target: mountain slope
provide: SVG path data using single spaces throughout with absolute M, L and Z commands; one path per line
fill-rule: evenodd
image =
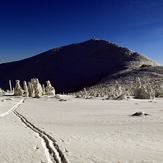
M 68 45 L 63 47 L 52 49 L 40 54 L 33 57 L 18 61 L 8 63 L 0 64 L 0 87 L 4 88 L 8 88 L 8 80 L 10 79 L 13 81 L 17 79 L 22 80 L 20 81 L 27 80 L 34 77 L 39 78 L 41 82 L 45 82 L 47 80 L 51 80 L 56 89 L 57 93 L 66 92 L 64 93 L 77 91 L 85 87 L 91 86 L 95 84 L 104 78 L 120 71 L 128 69 L 134 69 L 139 67 L 143 65 L 150 65 L 154 66 L 157 65 L 155 62 L 137 53 L 108 42 L 104 40 L 96 40 L 92 39 L 81 43 Z
M 134 96 L 135 87 L 136 89 L 139 85 L 138 80 L 138 76 L 141 82 L 141 85 L 145 88 L 150 85 L 151 89 L 155 91 L 155 96 L 158 97 L 163 97 L 163 66 L 153 66 L 151 67 L 141 67 L 137 69 L 129 70 L 124 71 L 116 73 L 110 76 L 108 76 L 104 78 L 98 83 L 95 85 L 91 87 L 87 88 L 87 93 L 88 95 L 97 97 L 98 96 L 102 97 L 106 96 L 110 97 L 117 92 L 117 86 L 118 84 L 121 88 L 123 93 L 129 96 Z M 82 91 L 78 93 L 85 96 L 85 91 Z

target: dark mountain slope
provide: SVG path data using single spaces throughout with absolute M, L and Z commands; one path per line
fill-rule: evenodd
M 113 74 L 122 70 L 138 68 L 142 65 L 156 65 L 156 63 L 149 59 L 137 53 L 131 51 L 125 48 L 120 47 L 116 45 L 103 40 L 96 40 L 92 39 L 78 44 L 73 44 L 59 48 L 52 49 L 46 52 L 40 54 L 36 56 L 22 60 L 8 63 L 0 64 L 0 87 L 4 88 L 8 88 L 8 80 L 10 79 L 13 81 L 17 79 L 22 81 L 24 80 L 28 81 L 29 79 L 34 77 L 39 78 L 41 82 L 45 82 L 47 80 L 51 80 L 56 89 L 57 93 L 66 92 L 64 93 L 70 92 L 77 91 L 85 87 L 91 86 L 95 84 L 105 77 Z

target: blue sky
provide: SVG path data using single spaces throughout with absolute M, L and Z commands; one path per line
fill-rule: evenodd
M 35 55 L 48 49 L 72 43 L 79 42 L 95 37 L 101 39 L 105 39 L 139 52 L 145 54 L 163 64 L 163 1 L 161 0 L 83 0 L 10 0 L 5 0 L 4 2 L 0 0 L 0 61 L 8 61 L 20 59 Z

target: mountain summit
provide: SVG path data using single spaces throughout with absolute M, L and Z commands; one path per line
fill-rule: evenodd
M 0 77 L 1 75 L 0 83 L 0 87 L 4 88 L 8 88 L 8 79 L 13 81 L 18 79 L 22 81 L 24 80 L 28 81 L 32 78 L 39 78 L 40 82 L 45 82 L 46 80 L 50 80 L 56 89 L 57 93 L 66 92 L 64 93 L 77 91 L 85 87 L 91 86 L 102 80 L 104 78 L 110 75 L 112 75 L 120 71 L 127 70 L 135 69 L 139 68 L 144 65 L 153 66 L 157 65 L 154 61 L 138 53 L 129 50 L 129 49 L 121 47 L 117 45 L 104 40 L 91 39 L 84 42 L 61 47 L 59 48 L 55 48 L 32 57 L 23 60 L 7 63 L 0 64 Z

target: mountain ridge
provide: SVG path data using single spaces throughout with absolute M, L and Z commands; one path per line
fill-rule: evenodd
M 150 59 L 138 53 L 117 45 L 104 40 L 91 39 L 86 41 L 79 43 L 72 44 L 51 49 L 34 56 L 21 60 L 12 62 L 4 63 L 0 64 L 0 75 L 2 78 L 0 81 L 0 87 L 4 88 L 8 88 L 8 79 L 13 81 L 18 79 L 22 81 L 24 80 L 28 81 L 31 78 L 39 78 L 42 84 L 47 80 L 51 80 L 52 83 L 56 89 L 58 93 L 79 91 L 85 87 L 91 86 L 97 83 L 104 78 L 117 72 L 122 70 L 139 68 L 140 66 L 145 65 L 157 66 L 158 64 Z

